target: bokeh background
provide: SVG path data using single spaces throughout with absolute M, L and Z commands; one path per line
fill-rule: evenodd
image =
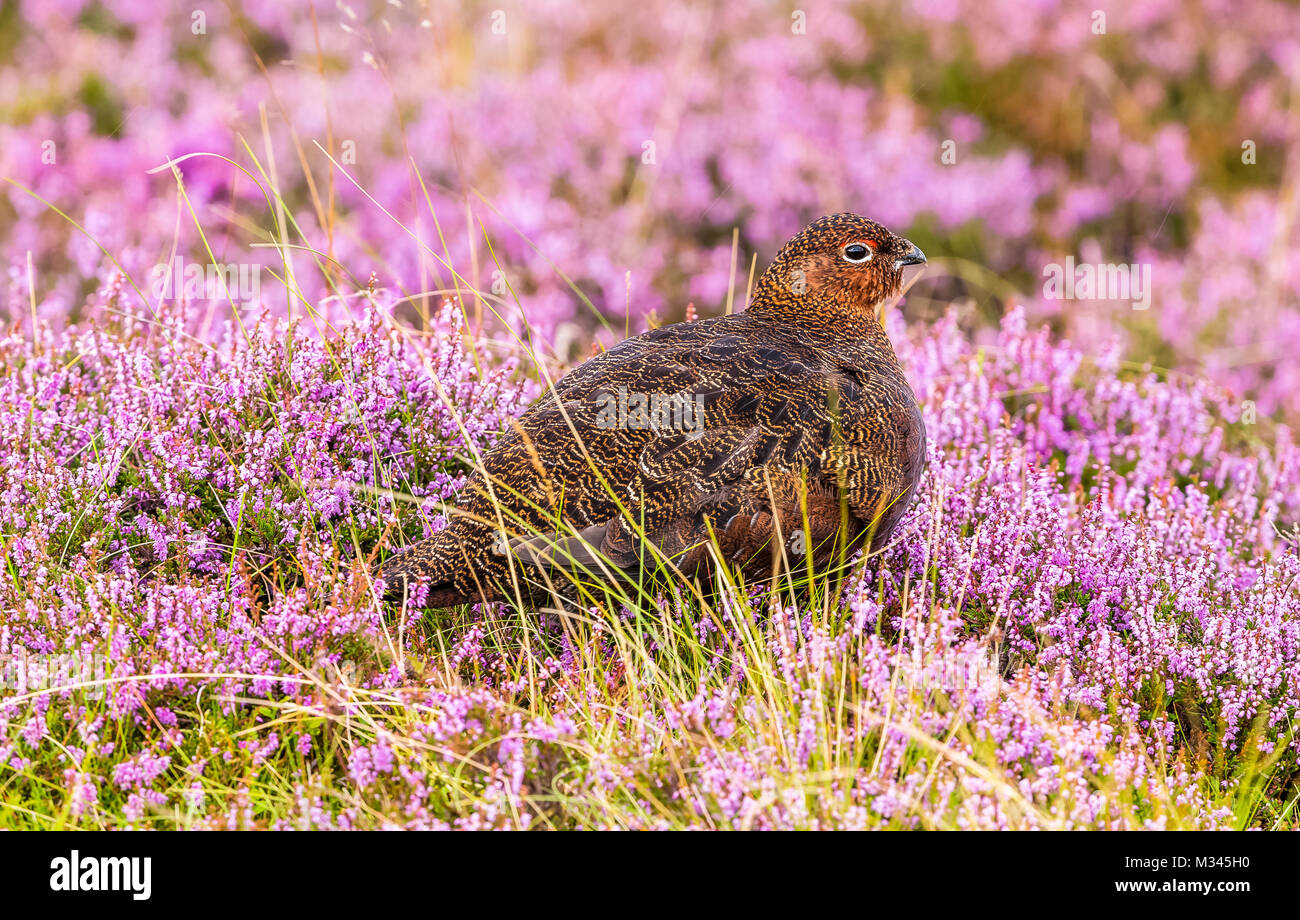
M 529 327 L 566 358 L 584 354 L 591 336 L 617 337 L 650 321 L 680 318 L 691 301 L 704 316 L 743 302 L 750 272 L 806 221 L 831 210 L 858 210 L 919 242 L 932 265 L 906 302 L 909 322 L 931 322 L 953 304 L 977 337 L 1014 301 L 1091 351 L 1118 337 L 1128 360 L 1208 376 L 1280 419 L 1300 415 L 1300 366 L 1289 354 L 1300 335 L 1300 238 L 1296 226 L 1300 141 L 1300 7 L 1263 0 L 1129 1 L 720 2 L 323 2 L 156 4 L 126 0 L 6 0 L 0 7 L 0 176 L 0 254 L 7 272 L 1 301 L 8 320 L 60 322 L 123 306 L 107 295 L 120 269 L 147 292 L 149 269 L 179 253 L 195 262 L 264 263 L 260 303 L 242 310 L 345 309 L 326 297 L 372 283 L 409 297 L 397 304 L 417 325 L 438 311 L 428 291 L 475 286 L 474 322 Z M 1044 298 L 1043 266 L 1064 260 L 1151 265 L 1152 306 Z M 227 303 L 192 306 L 194 331 L 213 336 L 233 316 Z M 284 296 L 285 251 L 302 299 Z M 168 160 L 182 159 L 183 197 Z

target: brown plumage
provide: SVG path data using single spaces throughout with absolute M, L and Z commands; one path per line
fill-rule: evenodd
M 853 214 L 836 214 L 812 223 L 783 247 L 756 286 L 751 304 L 743 313 L 665 326 L 634 337 L 572 370 L 504 432 L 460 493 L 449 528 L 387 559 L 378 573 L 394 589 L 411 575 L 430 579 L 429 605 L 437 606 L 514 596 L 516 584 L 527 595 L 544 570 L 634 571 L 647 554 L 643 535 L 687 574 L 709 561 L 711 533 L 723 555 L 751 576 L 770 575 L 778 539 L 796 563 L 810 549 L 818 562 L 838 548 L 885 541 L 911 501 L 924 464 L 925 430 L 919 407 L 875 312 L 882 301 L 898 292 L 904 266 L 925 261 L 918 248 L 876 223 Z

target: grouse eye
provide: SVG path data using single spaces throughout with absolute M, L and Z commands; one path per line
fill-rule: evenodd
M 872 254 L 871 250 L 865 245 L 861 243 L 854 243 L 845 247 L 843 251 L 843 256 L 847 261 L 860 263 L 867 261 L 871 258 Z

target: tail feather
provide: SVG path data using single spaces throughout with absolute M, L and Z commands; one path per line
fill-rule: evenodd
M 385 583 L 387 592 L 401 593 L 410 581 L 417 579 L 427 581 L 429 586 L 427 605 L 432 606 L 445 606 L 491 599 L 485 595 L 487 583 L 475 589 L 465 586 L 476 584 L 472 573 L 475 561 L 461 534 L 450 527 L 394 555 L 381 564 L 377 574 Z
M 386 580 L 404 577 L 420 577 L 436 582 L 451 581 L 459 562 L 459 541 L 451 529 L 446 529 L 421 542 L 407 548 L 390 557 L 381 564 L 378 575 Z

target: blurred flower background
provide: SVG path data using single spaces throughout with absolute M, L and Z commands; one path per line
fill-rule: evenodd
M 1300 517 L 1300 466 L 1289 428 L 1300 416 L 1300 232 L 1300 6 L 1264 0 L 793 2 L 229 2 L 166 7 L 132 0 L 0 2 L 0 307 L 12 330 L 0 344 L 4 381 L 0 654 L 103 656 L 124 688 L 97 704 L 79 691 L 15 694 L 0 707 L 0 750 L 26 806 L 3 820 L 241 826 L 1230 826 L 1294 824 L 1296 692 L 1300 692 L 1300 602 L 1292 527 Z M 442 526 L 437 507 L 393 503 L 387 488 L 434 500 L 455 494 L 463 465 L 537 390 L 522 337 L 559 370 L 646 324 L 742 308 L 754 274 L 803 223 L 840 209 L 862 213 L 919 243 L 931 264 L 889 323 L 935 441 L 926 490 L 909 520 L 912 542 L 873 562 L 833 617 L 781 607 L 759 627 L 736 610 L 696 625 L 668 604 L 663 632 L 628 646 L 617 622 L 537 648 L 527 626 L 470 610 L 421 629 L 384 611 L 365 575 L 377 547 Z M 1067 261 L 1149 270 L 1150 298 L 1053 298 L 1044 271 Z M 255 296 L 159 296 L 156 273 L 175 261 L 261 267 Z M 706 665 L 678 672 L 655 656 L 684 641 Z M 617 689 L 636 671 L 659 695 L 633 701 Z M 827 695 L 841 678 L 858 689 L 853 708 L 830 706 Z
M 1300 146 L 1300 11 L 1288 3 L 1149 0 L 1106 8 L 1085 2 L 655 3 L 225 3 L 165 9 L 139 2 L 9 2 L 3 6 L 0 173 L 11 178 L 0 212 L 10 318 L 29 318 L 32 275 L 39 317 L 58 320 L 89 315 L 94 293 L 119 266 L 140 284 L 176 251 L 201 263 L 263 262 L 282 280 L 289 269 L 272 243 L 311 248 L 287 250 L 297 287 L 312 302 L 349 276 L 416 293 L 455 287 L 452 268 L 473 286 L 513 291 L 498 312 L 562 344 L 588 337 L 599 323 L 579 292 L 606 318 L 680 318 L 688 301 L 713 311 L 800 226 L 824 212 L 858 210 L 915 239 L 935 259 L 908 316 L 933 320 L 951 300 L 973 299 L 972 321 L 992 325 L 1012 298 L 1091 349 L 1122 333 L 1134 360 L 1212 375 L 1267 412 L 1295 412 L 1300 370 L 1285 348 L 1300 332 L 1300 258 L 1294 258 Z M 1152 306 L 1138 316 L 1128 303 L 1050 301 L 1041 296 L 1043 267 L 1071 255 L 1084 262 L 1152 264 Z M 284 311 L 295 306 L 267 275 L 262 300 Z M 179 164 L 185 199 L 165 162 L 197 153 Z M 195 309 L 196 327 L 229 318 Z

